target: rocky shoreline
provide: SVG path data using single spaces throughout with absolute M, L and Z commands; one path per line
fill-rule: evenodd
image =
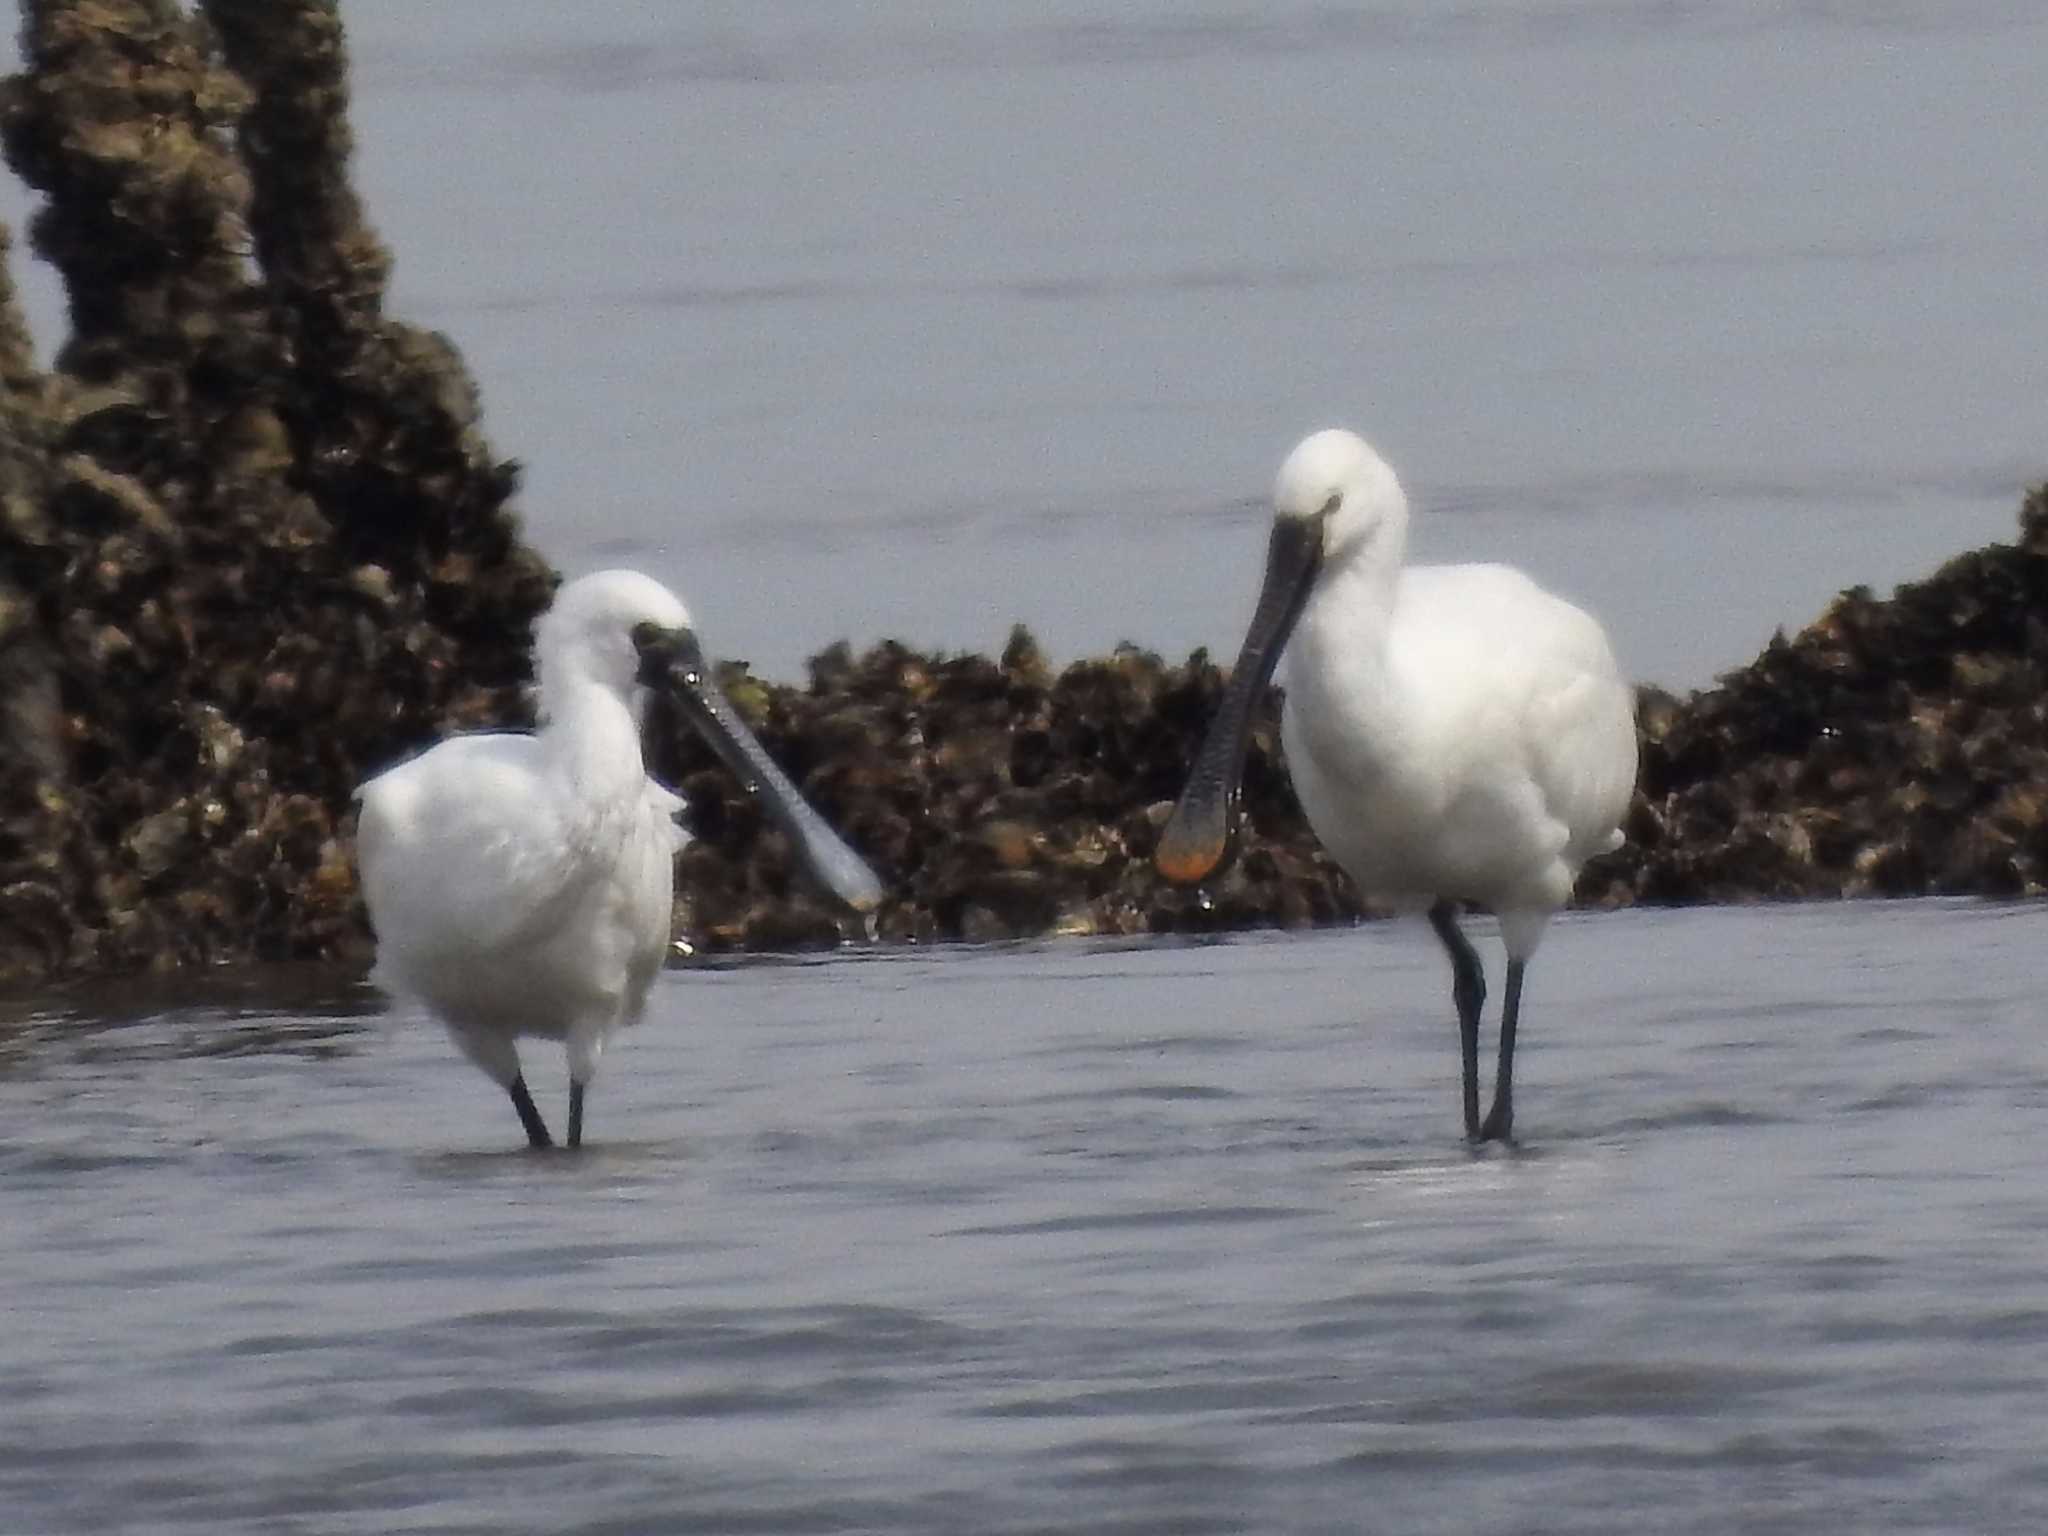
M 1584 870 L 1576 904 L 1603 907 L 1923 895 L 2037 896 L 2048 888 L 2048 486 L 2026 499 L 2019 541 L 1966 554 L 1885 599 L 1851 590 L 1799 635 L 1776 638 L 1756 661 L 1683 700 L 1651 687 L 1639 691 L 1640 778 L 1624 846 Z M 1201 652 L 1177 665 L 1135 648 L 1052 672 L 1021 628 L 999 658 L 929 656 L 885 644 L 855 659 L 841 647 L 813 660 L 808 688 L 764 684 L 731 667 L 725 679 L 768 745 L 889 883 L 883 938 L 983 939 L 1036 934 L 1128 934 L 1322 924 L 1369 915 L 1353 886 L 1319 849 L 1290 790 L 1278 746 L 1278 689 L 1270 691 L 1246 763 L 1244 831 L 1236 864 L 1205 892 L 1171 888 L 1151 871 L 1150 853 L 1220 694 L 1224 674 Z M 782 850 L 702 747 L 670 745 L 657 761 L 690 797 L 701 841 L 682 856 L 685 929 L 715 947 L 778 947 L 831 939 L 831 916 L 791 888 Z
M 13 170 L 48 198 L 31 239 L 66 281 L 73 329 L 52 371 L 39 370 L 0 249 L 0 985 L 114 971 L 299 958 L 362 960 L 371 946 L 350 863 L 352 785 L 397 756 L 450 730 L 527 723 L 530 627 L 555 584 L 511 511 L 518 471 L 482 438 L 474 390 L 451 344 L 384 315 L 388 262 L 350 187 L 344 38 L 332 0 L 203 0 L 190 15 L 168 0 L 25 5 L 24 72 L 0 86 L 0 137 Z M 1220 670 L 1201 652 L 1176 665 L 1133 648 L 1054 671 L 1021 628 L 996 658 L 836 646 L 814 658 L 800 687 L 724 668 L 724 683 L 772 753 L 889 885 L 876 934 L 896 941 L 1310 925 L 1363 916 L 1357 893 L 1314 844 L 1286 782 L 1270 698 L 1245 771 L 1246 835 L 1235 867 L 1203 893 L 1171 889 L 1150 871 L 1150 849 L 1221 689 Z M 1642 780 L 1623 849 L 1586 870 L 1580 903 L 1604 905 L 1948 893 L 2039 895 L 2048 871 L 2048 487 L 2026 499 L 2017 542 L 1966 554 L 1887 599 L 1847 592 L 1813 625 L 1691 698 L 1641 693 Z M 780 837 L 690 733 L 656 721 L 655 768 L 688 795 L 696 839 L 678 866 L 678 930 L 708 948 L 782 948 L 838 942 L 839 920 L 796 881 Z

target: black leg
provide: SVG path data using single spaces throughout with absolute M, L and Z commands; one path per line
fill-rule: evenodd
M 570 1085 L 569 1116 L 566 1146 L 573 1149 L 581 1146 L 585 1085 L 581 1082 L 572 1080 Z
M 1463 1064 L 1463 1105 L 1467 1139 L 1480 1140 L 1478 1100 L 1478 1026 L 1486 992 L 1483 966 L 1476 951 L 1457 926 L 1455 904 L 1447 899 L 1436 902 L 1429 910 L 1429 920 L 1451 959 L 1454 974 L 1453 997 L 1458 1011 Z
M 1512 1127 L 1512 1065 L 1525 962 L 1511 958 L 1507 967 L 1506 986 L 1500 1030 L 1498 1071 L 1493 1105 L 1479 1134 L 1481 1140 L 1511 1141 Z
M 511 1082 L 508 1091 L 533 1149 L 545 1149 L 552 1146 L 552 1139 L 531 1097 L 522 1075 L 517 1075 Z

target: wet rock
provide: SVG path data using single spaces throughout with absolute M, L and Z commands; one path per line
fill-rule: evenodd
M 0 136 L 13 169 L 47 197 L 32 239 L 66 281 L 73 330 L 52 373 L 39 372 L 10 288 L 0 285 L 0 683 L 9 730 L 0 770 L 0 974 L 366 951 L 348 868 L 349 788 L 385 761 L 457 725 L 522 719 L 530 627 L 554 581 L 506 509 L 516 477 L 475 432 L 474 394 L 451 348 L 381 315 L 387 263 L 348 189 L 340 24 L 331 2 L 222 0 L 193 15 L 167 0 L 55 1 L 25 8 L 24 71 L 0 86 Z
M 1207 893 L 1166 888 L 1151 871 L 1150 854 L 1222 685 L 1204 654 L 1174 666 L 1134 646 L 1054 672 L 1027 630 L 1012 631 L 1000 659 L 920 652 L 890 641 L 857 655 L 841 643 L 811 658 L 805 690 L 747 678 L 749 720 L 806 794 L 874 865 L 889 891 L 875 926 L 884 940 L 986 939 L 1053 934 L 1102 934 L 1343 920 L 1363 910 L 1348 883 L 1313 843 L 1276 760 L 1277 732 L 1271 704 L 1255 735 L 1245 858 Z M 688 820 L 699 838 L 679 863 L 679 903 L 703 948 L 737 947 L 766 932 L 762 904 L 786 899 L 791 872 L 774 833 L 688 728 L 657 711 L 649 726 L 651 761 L 690 798 Z M 784 941 L 836 943 L 841 931 L 824 924 L 777 934 Z
M 1934 894 L 2039 895 L 2048 884 L 2037 811 L 2048 785 L 2048 486 L 2032 492 L 2021 509 L 2019 542 L 1966 553 L 1882 600 L 1861 587 L 1846 591 L 1805 631 L 1775 638 L 1757 660 L 1684 702 L 1646 693 L 1639 712 L 1644 765 L 1627 848 L 1590 866 L 1581 894 L 1597 888 L 1601 900 L 1675 902 Z

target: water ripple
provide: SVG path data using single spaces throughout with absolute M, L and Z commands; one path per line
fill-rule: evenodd
M 1048 946 L 874 963 L 750 964 L 661 979 L 647 1024 L 606 1061 L 604 1138 L 578 1157 L 520 1151 L 502 1107 L 431 1032 L 371 1026 L 347 1056 L 307 1056 L 251 1000 L 83 1028 L 156 1043 L 254 1024 L 275 1049 L 84 1058 L 52 1039 L 32 1071 L 0 1079 L 0 1278 L 16 1320 L 0 1350 L 0 1499 L 10 1531 L 216 1533 L 890 1530 L 930 1536 L 1385 1528 L 1438 1536 L 1633 1529 L 1648 1508 L 1681 1534 L 1757 1525 L 1791 1535 L 2036 1529 L 2048 1513 L 2031 1408 L 2048 1322 L 2038 1279 L 2048 1259 L 2048 1119 L 2012 1107 L 2041 1083 L 2034 924 L 1933 903 L 1750 913 L 1622 913 L 1562 924 L 1545 951 L 1545 1030 L 1530 1035 L 1520 1148 L 1465 1148 L 1435 958 L 1353 933 L 1102 952 Z M 1900 1030 L 1838 1005 L 1878 946 L 1901 959 Z M 1630 955 L 1628 989 L 1580 958 Z

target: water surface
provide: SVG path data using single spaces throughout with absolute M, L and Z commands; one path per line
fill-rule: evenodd
M 13 1319 L 0 1346 L 0 1500 L 10 1530 L 45 1532 L 1355 1532 L 1637 1532 L 1647 1510 L 1670 1532 L 2018 1532 L 2048 1519 L 2038 1433 L 2048 1316 L 2048 1056 L 2038 1024 L 2039 906 L 1909 904 L 1581 916 L 1558 923 L 1532 969 L 1519 1095 L 1520 1153 L 1470 1155 L 1457 1138 L 1456 1049 L 1442 961 L 1420 923 L 1216 943 L 907 951 L 670 972 L 591 1090 L 591 1145 L 582 1155 L 524 1153 L 511 1107 L 417 1014 L 321 977 L 244 977 L 223 997 L 80 997 L 73 1013 L 16 1008 L 0 1057 L 0 1279 Z M 543 1110 L 561 1116 L 560 1052 L 528 1051 Z

